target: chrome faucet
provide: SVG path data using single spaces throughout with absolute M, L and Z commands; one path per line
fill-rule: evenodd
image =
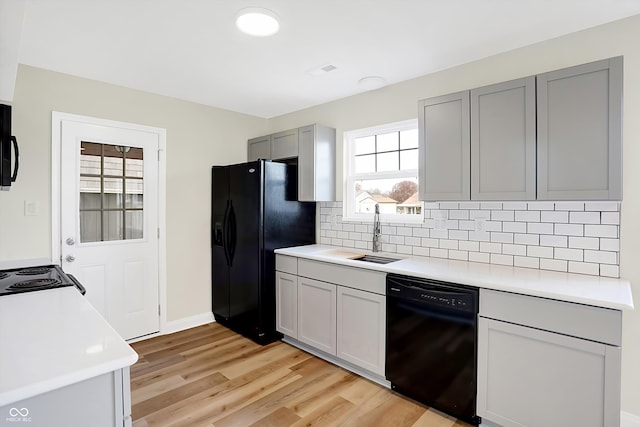
M 380 215 L 379 208 L 379 204 L 375 204 L 375 209 L 373 227 L 372 252 L 379 252 L 381 248 L 381 241 L 380 243 L 381 236 Z

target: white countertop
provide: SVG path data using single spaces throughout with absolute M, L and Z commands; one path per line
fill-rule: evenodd
M 401 260 L 387 264 L 377 264 L 350 259 L 353 254 L 373 254 L 368 251 L 324 245 L 309 245 L 297 247 L 278 249 L 274 252 L 280 254 L 362 268 L 456 283 L 535 296 L 622 310 L 630 310 L 634 309 L 630 283 L 626 280 L 525 268 L 424 257 L 413 257 L 397 254 L 376 253 L 374 254 Z
M 54 289 L 0 296 L 0 407 L 46 392 L 129 366 L 137 361 L 138 355 L 118 334 L 74 286 Z

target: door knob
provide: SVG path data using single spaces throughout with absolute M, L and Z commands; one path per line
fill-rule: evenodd
M 75 244 L 75 240 L 71 237 L 70 237 L 66 239 L 66 244 L 70 246 L 73 246 Z
M 66 261 L 69 262 L 73 262 L 75 261 L 75 257 L 71 255 L 67 255 L 65 258 Z

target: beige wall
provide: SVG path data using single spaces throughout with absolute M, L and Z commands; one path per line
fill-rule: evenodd
M 621 209 L 621 277 L 630 280 L 635 294 L 640 296 L 640 223 L 640 162 L 640 43 L 640 15 L 631 18 L 488 58 L 371 92 L 358 95 L 272 119 L 268 122 L 272 132 L 316 122 L 337 128 L 338 142 L 338 183 L 342 182 L 342 132 L 350 130 L 413 118 L 417 117 L 417 100 L 485 85 L 624 54 L 624 171 L 623 184 L 624 198 Z M 624 313 L 623 326 L 622 410 L 640 416 L 640 310 Z M 339 183 L 338 193 L 344 191 Z
M 10 192 L 0 192 L 0 261 L 51 257 L 51 112 L 56 111 L 165 128 L 167 132 L 167 279 L 168 321 L 211 312 L 210 245 L 210 207 L 211 165 L 246 161 L 246 139 L 267 132 L 267 121 L 259 118 L 61 74 L 21 65 L 19 69 L 13 104 L 13 134 L 19 138 L 21 155 L 20 176 Z M 24 216 L 24 200 L 39 202 L 39 216 Z

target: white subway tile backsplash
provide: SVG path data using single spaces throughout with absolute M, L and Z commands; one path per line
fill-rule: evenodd
M 539 258 L 528 257 L 520 256 L 514 256 L 514 266 L 539 269 Z
M 462 250 L 469 251 L 473 251 L 477 252 L 480 251 L 480 242 L 474 241 L 460 241 L 459 244 L 459 249 Z
M 517 210 L 527 210 L 527 202 L 503 202 L 502 210 L 512 210 L 514 211 Z
M 583 202 L 556 202 L 555 205 L 555 210 L 558 211 L 584 211 L 585 207 L 585 203 Z
M 584 249 L 599 250 L 600 241 L 598 238 L 586 237 L 581 237 L 569 236 L 569 248 Z
M 527 232 L 534 234 L 553 234 L 554 224 L 550 223 L 545 223 L 527 222 Z
M 526 223 L 522 222 L 503 222 L 502 225 L 502 231 L 504 232 L 519 233 L 526 233 L 527 231 L 527 227 Z
M 430 248 L 427 247 L 415 246 L 413 248 L 413 255 L 418 256 L 427 256 L 427 258 L 430 254 Z
M 549 235 L 540 235 L 540 240 L 539 242 L 540 246 L 563 247 L 567 248 L 568 244 L 567 236 Z
M 510 202 L 470 202 L 429 202 L 424 205 L 424 222 L 420 224 L 382 223 L 382 250 L 386 252 L 417 256 L 425 256 L 553 270 L 610 277 L 619 277 L 620 225 L 620 202 Z M 368 222 L 342 222 L 342 202 L 319 202 L 319 243 L 371 250 L 372 246 L 372 224 Z
M 600 268 L 599 264 L 580 262 L 570 261 L 568 264 L 568 271 L 572 273 L 586 274 L 593 275 L 599 275 L 600 272 Z
M 605 201 L 603 202 L 585 202 L 585 211 L 620 211 L 620 202 L 615 202 Z
M 513 257 L 512 255 L 494 254 L 492 252 L 491 256 L 490 261 L 493 264 L 497 264 L 504 265 L 513 266 L 514 262 Z
M 576 236 L 584 236 L 584 226 L 581 224 L 555 224 L 555 235 Z
M 601 224 L 619 225 L 620 223 L 620 213 L 618 212 L 602 212 L 601 215 Z
M 514 237 L 512 233 L 495 232 L 491 232 L 491 242 L 506 243 L 513 243 Z
M 618 226 L 614 225 L 585 225 L 584 234 L 586 236 L 593 237 L 618 238 Z
M 546 259 L 540 259 L 540 269 L 552 270 L 557 271 L 568 272 L 568 261 L 564 260 Z
M 579 249 L 561 248 L 554 248 L 554 259 L 566 260 L 573 261 L 584 261 L 582 260 L 589 261 L 584 258 L 584 254 L 583 250 Z
M 540 221 L 542 222 L 565 223 L 569 222 L 569 212 L 563 211 L 541 211 L 540 214 Z
M 490 261 L 490 254 L 481 252 L 469 252 L 469 261 L 476 262 L 485 263 L 489 263 Z
M 515 221 L 526 222 L 540 222 L 541 216 L 541 215 L 540 211 L 515 211 Z
M 440 239 L 439 242 L 439 248 L 444 249 L 452 249 L 457 250 L 458 248 L 458 241 L 456 240 Z
M 570 212 L 570 223 L 587 224 L 600 224 L 600 212 Z
M 522 245 L 507 244 L 503 244 L 502 247 L 502 253 L 504 254 L 511 255 L 526 256 L 526 246 Z
M 460 260 L 464 261 L 468 261 L 469 255 L 467 251 L 455 250 L 449 250 L 449 258 L 452 259 Z
M 504 210 L 492 210 L 491 213 L 491 220 L 494 221 L 514 221 L 514 211 Z
M 448 258 L 448 249 L 432 248 L 430 250 L 430 255 L 431 257 L 440 258 Z
M 536 210 L 540 211 L 547 210 L 554 210 L 554 202 L 528 202 L 528 210 Z

